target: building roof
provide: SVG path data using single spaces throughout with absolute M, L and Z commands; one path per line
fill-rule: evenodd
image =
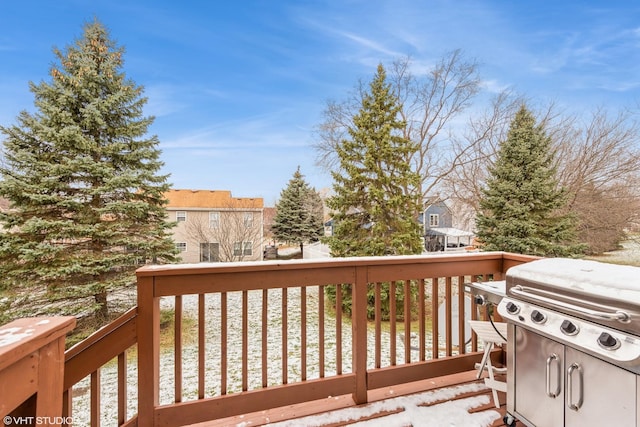
M 219 208 L 221 209 L 256 208 L 260 209 L 264 207 L 263 198 L 235 198 L 231 196 L 231 191 L 221 190 L 200 190 L 179 189 L 175 190 L 171 190 L 165 193 L 165 197 L 168 201 L 167 208 Z
M 441 235 L 445 235 L 449 237 L 470 237 L 474 236 L 474 233 L 454 228 L 448 227 L 440 227 L 436 228 L 430 228 L 426 231 L 426 235 L 434 235 L 436 236 Z

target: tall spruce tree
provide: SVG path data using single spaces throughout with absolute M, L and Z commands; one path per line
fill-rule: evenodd
M 490 176 L 482 192 L 483 196 L 480 201 L 480 211 L 476 219 L 477 235 L 484 244 L 484 250 L 496 250 L 542 256 L 566 256 L 578 254 L 583 248 L 575 243 L 576 219 L 565 210 L 565 194 L 558 186 L 551 140 L 542 127 L 536 125 L 534 115 L 523 105 L 513 119 L 506 140 L 501 143 L 495 164 L 490 168 Z
M 276 213 L 272 231 L 277 240 L 296 243 L 300 246 L 302 256 L 303 255 L 304 243 L 318 241 L 324 233 L 323 208 L 322 202 L 317 192 L 307 184 L 299 166 L 285 189 L 281 191 L 280 199 L 276 206 Z
M 416 190 L 421 179 L 406 160 L 417 150 L 416 144 L 401 135 L 405 123 L 399 119 L 400 106 L 387 81 L 384 66 L 379 65 L 370 86 L 370 92 L 363 96 L 361 109 L 353 119 L 353 127 L 349 129 L 349 137 L 336 147 L 340 163 L 340 170 L 333 173 L 335 195 L 328 199 L 328 205 L 333 211 L 333 235 L 327 239 L 333 256 L 367 256 L 416 254 L 422 251 L 420 228 L 417 219 L 420 208 L 420 196 Z
M 167 176 L 159 174 L 161 163 L 157 136 L 145 136 L 153 118 L 143 116 L 143 88 L 127 78 L 122 70 L 124 49 L 115 45 L 102 23 L 96 22 L 85 24 L 83 36 L 64 50 L 53 49 L 57 62 L 51 67 L 51 82 L 29 83 L 35 98 L 35 113 L 21 112 L 15 125 L 0 128 L 5 137 L 4 146 L 5 158 L 0 167 L 0 195 L 10 200 L 11 209 L 0 216 L 5 231 L 0 235 L 0 273 L 5 287 L 22 287 L 30 292 L 32 305 L 29 310 L 80 315 L 94 314 L 104 316 L 108 315 L 107 296 L 109 292 L 134 282 L 134 270 L 143 262 L 174 262 L 174 246 L 168 233 L 171 224 L 166 221 L 164 192 L 168 190 Z
M 360 111 L 353 117 L 353 127 L 349 129 L 349 138 L 342 141 L 336 148 L 340 164 L 340 170 L 333 173 L 335 195 L 328 199 L 328 205 L 333 211 L 333 234 L 327 239 L 332 256 L 374 256 L 419 254 L 422 250 L 420 227 L 417 220 L 421 203 L 418 189 L 420 178 L 407 160 L 418 150 L 417 145 L 401 135 L 406 124 L 399 119 L 400 106 L 388 83 L 384 67 L 380 64 L 370 86 L 370 92 L 364 94 Z M 382 283 L 382 319 L 387 319 L 391 311 L 389 301 L 390 283 Z M 342 309 L 348 314 L 351 310 L 351 285 L 341 286 Z M 396 286 L 396 314 L 404 315 L 404 294 L 401 286 Z M 327 287 L 327 295 L 333 302 L 336 298 L 336 287 Z M 369 306 L 374 307 L 375 291 L 371 288 L 368 293 Z M 412 298 L 417 294 L 417 287 L 411 286 Z M 373 316 L 371 309 L 367 315 Z

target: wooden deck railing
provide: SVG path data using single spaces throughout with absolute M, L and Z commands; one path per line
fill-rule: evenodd
M 148 266 L 138 270 L 138 307 L 66 352 L 65 391 L 65 412 L 79 426 L 81 405 L 89 424 L 96 427 L 102 422 L 111 425 L 166 426 L 185 425 L 334 396 L 351 395 L 355 403 L 365 403 L 371 390 L 469 370 L 481 359 L 475 335 L 469 341 L 465 335 L 465 318 L 477 319 L 477 307 L 471 302 L 471 313 L 465 313 L 464 283 L 473 280 L 501 279 L 508 267 L 535 259 L 530 257 L 498 252 L 449 255 L 253 262 L 249 263 Z M 173 309 L 174 326 L 172 343 L 161 345 L 161 308 Z M 106 403 L 101 372 L 106 370 L 118 380 Z M 388 321 L 382 321 L 381 299 L 388 286 L 392 302 Z M 412 312 L 412 317 L 398 317 L 393 302 L 396 295 L 404 300 L 403 312 Z M 340 295 L 352 295 L 351 316 L 342 313 Z M 128 368 L 126 350 L 137 347 L 137 362 Z M 327 297 L 330 290 L 337 290 L 335 306 Z M 106 412 L 113 407 L 118 408 L 112 415 Z M 444 317 L 436 315 L 444 307 Z M 495 358 L 503 357 L 497 349 Z
M 130 310 L 108 325 L 102 328 L 83 341 L 66 351 L 65 356 L 64 389 L 63 399 L 64 417 L 73 420 L 75 425 L 88 425 L 96 427 L 101 425 L 101 402 L 102 398 L 101 383 L 101 368 L 113 359 L 117 359 L 116 372 L 116 402 L 107 402 L 107 407 L 116 408 L 115 415 L 118 426 L 129 425 L 134 425 L 137 419 L 134 412 L 132 419 L 127 416 L 127 407 L 129 395 L 127 391 L 127 350 L 134 348 L 137 342 L 137 307 Z M 84 417 L 73 411 L 73 387 L 89 375 L 89 396 L 85 406 Z
M 15 424 L 59 426 L 64 421 L 62 417 L 62 400 L 65 336 L 75 325 L 75 317 L 39 317 L 18 319 L 0 328 L 0 417 L 3 426 Z

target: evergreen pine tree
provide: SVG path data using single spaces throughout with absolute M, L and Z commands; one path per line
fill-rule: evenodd
M 421 231 L 417 220 L 421 203 L 418 189 L 420 178 L 407 160 L 418 150 L 417 145 L 401 135 L 406 123 L 398 119 L 400 106 L 389 85 L 386 81 L 386 72 L 380 64 L 370 86 L 370 92 L 363 96 L 361 109 L 353 119 L 353 127 L 349 129 L 349 137 L 336 147 L 341 169 L 333 174 L 335 195 L 328 199 L 328 205 L 333 211 L 333 235 L 326 239 L 330 247 L 332 256 L 372 256 L 417 254 L 422 252 Z M 382 283 L 382 319 L 388 318 L 390 311 L 389 303 L 390 283 Z M 349 314 L 351 309 L 351 285 L 341 286 L 342 309 Z M 404 294 L 399 285 L 396 289 L 396 314 L 404 315 Z M 335 302 L 336 287 L 327 287 L 327 296 Z M 373 307 L 375 296 L 373 287 L 368 294 L 369 306 Z M 417 287 L 412 285 L 412 299 L 417 292 Z
M 484 250 L 495 250 L 542 256 L 568 256 L 580 252 L 581 246 L 575 244 L 575 218 L 563 210 L 565 203 L 565 193 L 559 188 L 555 177 L 554 158 L 550 139 L 541 126 L 536 126 L 535 118 L 523 105 L 512 122 L 506 140 L 501 143 L 496 162 L 490 169 L 490 175 L 480 201 L 480 211 L 476 218 L 477 236 L 484 244 Z
M 327 239 L 333 256 L 367 256 L 416 254 L 422 251 L 420 228 L 417 219 L 420 208 L 420 200 L 417 190 L 420 179 L 407 160 L 417 149 L 416 144 L 401 136 L 405 123 L 397 118 L 401 108 L 386 81 L 386 72 L 380 64 L 370 86 L 370 92 L 364 95 L 360 111 L 353 119 L 354 126 L 349 131 L 350 138 L 345 140 L 336 148 L 340 163 L 340 171 L 333 173 L 335 195 L 328 200 L 328 205 L 333 211 L 333 235 Z
M 276 214 L 272 228 L 273 235 L 280 241 L 292 242 L 299 244 L 302 256 L 304 243 L 318 241 L 324 233 L 323 210 L 322 202 L 317 192 L 306 183 L 299 167 L 285 189 L 281 191 L 280 199 L 276 206 Z
M 124 49 L 115 45 L 104 26 L 98 21 L 85 25 L 83 36 L 64 50 L 53 49 L 58 62 L 50 70 L 51 81 L 29 85 L 35 99 L 35 113 L 21 112 L 15 125 L 0 128 L 5 137 L 4 146 L 5 160 L 0 167 L 0 195 L 11 201 L 11 209 L 0 217 L 5 230 L 0 236 L 0 272 L 5 286 L 24 286 L 34 295 L 44 295 L 49 312 L 82 315 L 91 314 L 108 315 L 107 296 L 109 292 L 134 282 L 134 271 L 141 262 L 174 262 L 174 246 L 168 233 L 171 224 L 167 223 L 163 193 L 168 190 L 167 176 L 157 174 L 162 166 L 157 136 L 145 136 L 153 118 L 143 116 L 143 88 L 128 80 L 122 70 Z
M 311 242 L 317 242 L 324 236 L 325 232 L 324 223 L 325 225 L 325 210 L 324 203 L 318 191 L 312 186 L 308 194 L 307 204 L 307 209 L 310 215 L 309 221 L 310 221 L 312 233 L 309 240 Z

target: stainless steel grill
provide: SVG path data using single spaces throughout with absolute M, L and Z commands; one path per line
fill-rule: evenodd
M 508 322 L 507 379 L 507 413 L 504 423 L 512 424 L 514 416 L 528 426 L 601 426 L 606 425 L 637 426 L 640 421 L 640 281 L 640 268 L 607 264 L 591 261 L 555 258 L 538 260 L 509 269 L 506 276 L 506 291 L 498 306 L 498 313 Z

